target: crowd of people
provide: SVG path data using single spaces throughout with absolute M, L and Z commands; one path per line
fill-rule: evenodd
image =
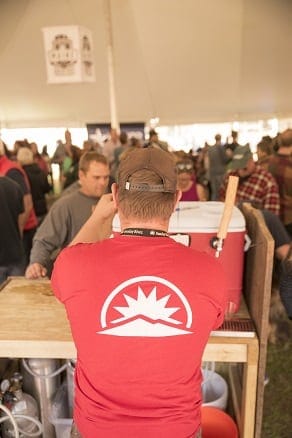
M 3 281 L 8 275 L 25 274 L 29 279 L 51 274 L 53 263 L 59 250 L 68 244 L 84 223 L 103 194 L 110 192 L 112 183 L 116 181 L 120 162 L 129 151 L 139 148 L 152 147 L 166 151 L 170 149 L 167 143 L 160 140 L 157 132 L 152 129 L 146 142 L 133 138 L 129 139 L 126 131 L 119 134 L 116 129 L 111 129 L 108 137 L 103 145 L 90 140 L 84 141 L 82 149 L 73 144 L 70 131 L 66 129 L 63 143 L 60 139 L 52 158 L 47 153 L 45 146 L 40 154 L 36 143 L 30 143 L 26 140 L 16 141 L 12 152 L 1 140 L 0 147 L 0 174 L 10 180 L 1 178 L 1 185 L 9 185 L 13 179 L 22 193 L 22 199 L 15 208 L 16 198 L 1 194 L 1 203 L 12 209 L 9 220 L 2 215 L 3 225 L 3 241 L 7 245 L 11 243 L 6 231 L 13 222 L 15 241 L 7 254 L 3 249 L 0 261 L 0 280 Z M 292 200 L 292 129 L 287 129 L 275 138 L 263 137 L 257 146 L 257 162 L 248 145 L 241 146 L 238 142 L 238 132 L 232 131 L 229 143 L 222 143 L 220 133 L 215 136 L 213 145 L 207 144 L 196 152 L 172 151 L 177 175 L 177 188 L 182 192 L 181 201 L 224 201 L 229 175 L 239 175 L 239 184 L 236 196 L 236 203 L 249 202 L 255 207 L 260 209 L 267 225 L 275 241 L 275 258 L 280 261 L 280 273 L 281 295 L 289 316 L 292 316 L 291 291 L 291 272 Z M 53 188 L 51 166 L 54 162 L 60 166 L 61 196 L 48 211 L 47 195 Z M 22 250 L 18 251 L 21 243 Z
M 183 290 L 191 304 L 192 312 L 200 319 L 200 313 L 196 314 L 197 299 L 205 309 L 204 322 L 206 329 L 204 333 L 196 326 L 203 342 L 198 352 L 198 363 L 190 371 L 197 374 L 203 350 L 210 329 L 221 323 L 224 312 L 224 277 L 220 280 L 222 296 L 216 303 L 208 295 L 213 289 L 211 270 L 216 278 L 216 293 L 218 298 L 218 279 L 222 276 L 215 264 L 207 259 L 198 259 L 194 252 L 185 253 L 180 244 L 169 242 L 167 231 L 170 216 L 178 201 L 224 201 L 229 175 L 240 177 L 235 201 L 239 208 L 242 202 L 249 202 L 261 211 L 266 224 L 275 241 L 275 257 L 279 262 L 279 291 L 288 316 L 292 319 L 292 129 L 287 129 L 275 138 L 265 137 L 257 144 L 257 162 L 248 145 L 239 145 L 237 132 L 233 131 L 230 142 L 224 144 L 217 133 L 214 145 L 206 145 L 195 154 L 182 151 L 170 151 L 167 143 L 160 140 L 155 130 L 150 131 L 149 139 L 145 143 L 112 129 L 106 142 L 102 145 L 89 140 L 85 141 L 82 148 L 72 144 L 71 133 L 66 129 L 64 141 L 59 142 L 53 157 L 48 157 L 45 147 L 39 154 L 37 145 L 26 140 L 16 142 L 12 151 L 0 140 L 0 284 L 10 275 L 24 275 L 30 279 L 52 276 L 56 295 L 65 305 L 72 324 L 73 336 L 81 358 L 77 365 L 77 397 L 89 411 L 94 409 L 91 400 L 98 404 L 103 402 L 86 382 L 98 386 L 95 372 L 88 364 L 88 353 L 76 329 L 91 314 L 86 297 L 91 296 L 89 303 L 93 302 L 92 285 L 102 285 L 103 300 L 107 291 L 113 290 L 117 275 L 121 284 L 127 284 L 133 276 L 139 279 L 162 277 L 164 286 L 169 284 L 170 279 Z M 83 408 L 77 408 L 72 436 L 94 436 L 97 430 L 105 430 L 108 426 L 107 420 L 96 420 L 90 424 L 85 420 Z M 184 273 L 186 265 L 181 263 L 187 257 L 194 259 L 194 266 L 201 266 L 197 273 L 204 288 L 205 297 L 189 292 L 187 284 L 198 284 L 191 280 L 189 271 Z M 47 194 L 52 190 L 51 163 L 59 164 L 62 192 L 48 209 Z M 143 313 L 139 298 L 150 309 L 148 299 L 162 301 L 156 297 L 156 282 L 151 281 L 152 291 L 148 298 L 140 287 L 135 306 Z M 113 213 L 119 212 L 122 228 L 121 238 L 102 241 L 110 236 Z M 200 437 L 199 413 L 195 421 L 186 416 L 189 425 L 186 429 L 188 436 Z M 126 434 L 127 426 L 120 420 L 121 404 L 116 400 L 112 418 Z M 107 348 L 102 337 L 92 341 L 107 354 L 109 362 L 116 341 Z M 174 398 L 169 409 L 172 416 L 164 429 L 167 437 L 173 426 L 177 404 Z M 166 349 L 168 361 L 182 344 L 170 342 Z M 164 409 L 158 398 L 149 397 L 149 401 L 162 416 Z M 117 300 L 114 308 L 124 316 L 116 321 L 122 321 L 130 311 L 121 306 L 121 301 Z M 157 423 L 152 417 L 144 437 L 153 436 Z M 128 359 L 133 359 L 132 343 L 126 345 Z M 167 309 L 167 322 L 176 321 L 170 315 L 176 311 Z M 158 365 L 159 352 L 154 349 L 152 360 Z M 100 367 L 94 358 L 92 362 L 103 375 L 104 361 Z M 81 246 L 82 242 L 101 242 L 96 246 Z M 132 384 L 135 395 L 141 402 L 139 388 Z M 117 425 L 105 436 L 117 436 Z M 184 348 L 190 348 L 187 342 L 180 352 L 187 364 Z M 160 393 L 161 383 L 156 383 L 153 394 Z M 89 317 L 84 333 L 93 328 Z M 105 389 L 109 397 L 114 396 L 109 384 Z M 128 384 L 130 377 L 125 368 L 123 377 Z M 179 434 L 184 428 L 179 420 L 176 427 Z M 194 388 L 188 388 L 195 394 L 198 389 L 199 377 Z M 128 296 L 129 309 L 135 299 Z M 99 329 L 102 334 L 106 325 L 105 320 Z M 147 339 L 141 348 L 147 352 Z M 138 431 L 140 425 L 134 421 L 134 429 Z M 108 415 L 111 407 L 103 406 Z M 76 303 L 80 317 L 75 316 Z M 146 368 L 140 377 L 146 379 Z M 115 374 L 115 367 L 113 363 L 110 370 Z M 85 288 L 85 298 L 79 292 Z M 185 407 L 189 408 L 188 401 L 184 399 Z M 81 276 L 79 268 L 81 262 L 83 268 Z M 173 278 L 174 272 L 179 272 L 177 278 Z M 80 284 L 86 279 L 87 287 Z M 114 267 L 115 275 L 108 269 Z M 160 373 L 165 365 L 159 365 Z M 121 410 L 128 415 L 126 407 Z M 102 306 L 101 300 L 95 305 Z

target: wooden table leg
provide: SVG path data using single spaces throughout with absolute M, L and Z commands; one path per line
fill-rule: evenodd
M 258 367 L 258 355 L 259 353 L 258 342 L 254 342 L 256 343 L 248 344 L 247 357 L 247 363 L 244 364 L 243 379 L 242 402 L 242 406 L 241 410 L 242 414 L 242 424 L 241 438 L 249 438 L 254 437 L 255 422 L 256 404 L 257 379 Z
M 247 361 L 242 364 L 231 364 L 229 368 L 229 373 L 232 399 L 237 423 L 239 430 L 239 434 L 240 438 L 253 438 L 255 429 L 256 398 L 258 365 L 258 341 L 247 344 Z M 243 365 L 243 373 L 240 377 L 240 365 Z

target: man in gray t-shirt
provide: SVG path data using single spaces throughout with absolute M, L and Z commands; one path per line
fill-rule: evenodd
M 109 179 L 109 168 L 107 160 L 103 155 L 96 152 L 87 152 L 81 158 L 79 164 L 79 175 L 80 189 L 77 190 L 57 200 L 52 206 L 44 220 L 34 236 L 33 245 L 30 256 L 30 263 L 26 270 L 25 274 L 27 278 L 33 279 L 50 275 L 53 262 L 58 252 L 70 242 L 90 216 L 94 207 L 100 198 L 107 190 Z

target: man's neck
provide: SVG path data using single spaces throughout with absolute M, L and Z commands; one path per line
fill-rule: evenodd
M 78 189 L 80 193 L 89 198 L 95 199 L 98 200 L 101 198 L 99 196 L 95 196 L 91 194 L 89 194 L 85 189 L 84 191 L 84 187 L 83 189 L 82 186 Z
M 158 230 L 167 232 L 168 230 L 169 221 L 167 221 L 160 219 L 156 218 L 148 221 L 143 220 L 139 220 L 136 218 L 126 219 L 120 218 L 121 224 L 121 231 L 122 231 L 129 228 L 134 228 Z

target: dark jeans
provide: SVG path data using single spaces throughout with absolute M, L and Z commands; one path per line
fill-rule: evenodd
M 71 438 L 82 438 L 82 437 L 77 429 L 77 428 L 73 422 L 71 432 Z M 195 438 L 202 438 L 202 435 L 200 431 L 199 433 L 195 435 L 197 436 L 192 437 Z
M 263 216 L 267 227 L 271 234 L 275 242 L 275 249 L 285 244 L 289 244 L 291 242 L 291 238 L 288 233 L 285 227 L 281 221 L 278 216 L 267 210 L 261 210 Z

